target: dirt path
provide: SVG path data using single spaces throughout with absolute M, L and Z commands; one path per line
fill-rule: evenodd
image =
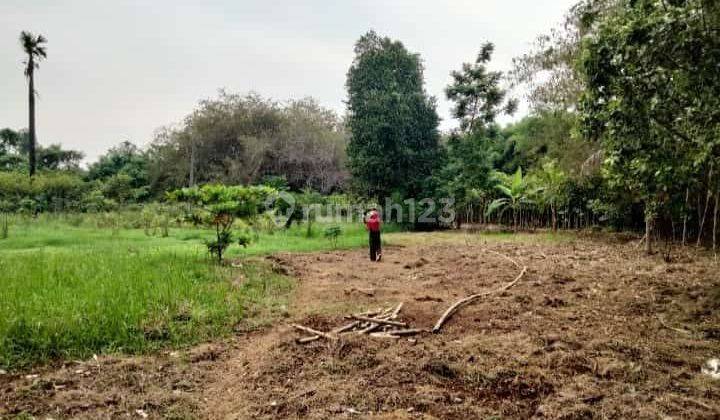
M 677 257 L 673 263 L 643 257 L 630 245 L 605 241 L 579 240 L 562 243 L 518 243 L 465 244 L 461 236 L 414 235 L 411 246 L 386 249 L 383 263 L 369 263 L 363 250 L 298 255 L 283 254 L 272 257 L 300 279 L 286 319 L 263 331 L 241 334 L 226 342 L 201 346 L 189 351 L 146 358 L 106 358 L 39 372 L 37 378 L 0 378 L 0 414 L 24 411 L 58 417 L 104 417 L 245 418 L 320 418 L 343 417 L 382 418 L 663 418 L 717 418 L 720 414 L 720 382 L 699 373 L 701 364 L 710 357 L 720 357 L 720 282 L 717 265 L 708 258 L 696 256 Z M 428 330 L 447 307 L 460 297 L 496 287 L 515 278 L 517 268 L 486 249 L 496 250 L 528 266 L 528 274 L 512 289 L 464 308 L 448 322 L 442 332 L 394 342 L 351 334 L 336 345 L 322 341 L 297 346 L 289 324 L 296 322 L 326 331 L 343 323 L 343 314 L 405 302 L 400 319 Z M 687 329 L 687 334 L 667 327 Z

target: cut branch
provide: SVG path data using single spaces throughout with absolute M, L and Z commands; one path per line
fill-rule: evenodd
M 469 296 L 458 301 L 446 310 L 432 329 L 433 334 L 439 332 L 446 321 L 458 310 L 462 307 L 482 297 L 501 292 L 510 288 L 516 284 L 523 276 L 527 270 L 527 266 L 522 266 L 512 258 L 491 250 L 486 250 L 502 257 L 513 263 L 517 267 L 522 269 L 515 279 L 508 283 L 497 289 Z
M 327 333 L 320 331 L 304 326 L 296 324 L 291 325 L 296 329 L 318 336 L 323 337 L 329 340 L 333 341 L 337 341 L 338 337 L 332 334 Z
M 389 320 L 376 318 L 365 317 L 363 316 L 353 315 L 352 318 L 357 320 L 362 321 L 379 324 L 390 325 L 394 326 L 407 327 L 407 323 Z

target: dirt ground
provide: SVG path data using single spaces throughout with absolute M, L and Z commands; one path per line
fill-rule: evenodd
M 101 357 L 19 374 L 0 374 L 0 416 L 10 417 L 23 412 L 42 418 L 345 418 L 506 418 L 619 419 L 720 418 L 720 381 L 699 372 L 706 359 L 720 356 L 720 266 L 711 256 L 676 248 L 668 262 L 661 254 L 647 258 L 633 244 L 614 237 L 586 237 L 552 242 L 530 235 L 504 242 L 460 234 L 418 234 L 394 237 L 381 263 L 369 263 L 364 250 L 274 255 L 271 260 L 300 279 L 287 313 L 270 327 L 190 349 L 147 357 Z M 447 307 L 464 296 L 496 288 L 512 280 L 520 270 L 505 259 L 486 250 L 497 251 L 528 267 L 527 274 L 510 290 L 481 299 L 457 312 L 437 335 L 429 333 L 396 341 L 356 334 L 344 335 L 337 344 L 321 340 L 301 345 L 293 341 L 301 335 L 289 327 L 294 322 L 327 331 L 346 322 L 342 315 L 404 303 L 399 319 L 415 327 L 430 329 Z

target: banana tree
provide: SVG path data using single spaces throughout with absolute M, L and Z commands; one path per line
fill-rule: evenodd
M 486 211 L 486 215 L 489 216 L 498 212 L 502 214 L 509 209 L 512 213 L 513 225 L 513 229 L 517 231 L 519 215 L 523 207 L 533 202 L 529 197 L 529 186 L 527 180 L 522 173 L 522 169 L 518 168 L 514 175 L 510 176 L 500 173 L 496 173 L 496 176 L 502 181 L 495 187 L 498 192 L 505 196 L 496 199 L 491 202 Z
M 555 159 L 544 163 L 539 171 L 535 172 L 535 178 L 538 185 L 537 191 L 539 199 L 550 208 L 552 223 L 552 229 L 557 231 L 557 209 L 567 202 L 567 195 L 565 191 L 568 179 L 566 174 L 558 167 Z

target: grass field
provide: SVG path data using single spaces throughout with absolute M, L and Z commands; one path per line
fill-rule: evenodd
M 292 288 L 292 280 L 274 273 L 268 264 L 252 256 L 279 251 L 313 251 L 332 248 L 333 244 L 322 235 L 324 227 L 318 223 L 309 238 L 304 225 L 257 236 L 255 243 L 246 248 L 234 244 L 226 256 L 243 260 L 241 267 L 220 266 L 209 260 L 203 240 L 212 237 L 212 231 L 190 228 L 170 228 L 167 237 L 148 235 L 141 229 L 122 228 L 116 223 L 109 227 L 99 227 L 100 221 L 89 216 L 85 218 L 69 217 L 13 218 L 8 238 L 0 240 L 0 290 L 0 367 L 10 369 L 58 358 L 83 358 L 102 352 L 144 352 L 167 346 L 179 346 L 230 333 L 247 315 L 249 308 L 276 309 L 282 307 Z M 361 225 L 342 225 L 343 233 L 337 240 L 337 248 L 359 247 L 367 241 Z

